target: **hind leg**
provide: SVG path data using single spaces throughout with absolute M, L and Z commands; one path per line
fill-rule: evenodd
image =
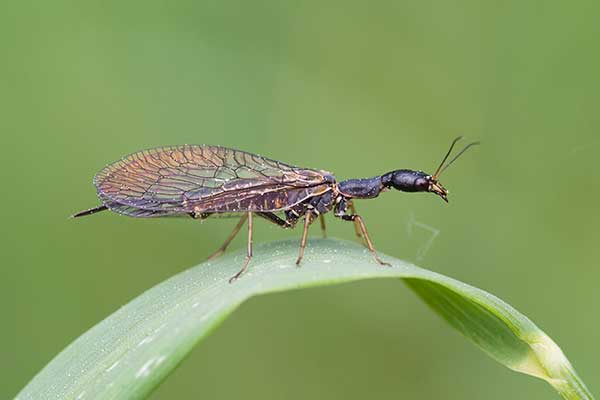
M 245 272 L 252 257 L 252 248 L 253 234 L 252 230 L 253 226 L 252 219 L 252 212 L 248 212 L 247 216 L 248 222 L 248 243 L 247 256 L 245 260 L 244 264 L 241 270 L 229 279 L 229 283 L 231 283 L 238 278 Z
M 241 217 L 239 221 L 234 228 L 221 247 L 207 258 L 207 260 L 211 260 L 223 254 L 226 250 L 229 245 L 238 233 L 245 222 L 248 218 L 248 215 L 245 215 Z

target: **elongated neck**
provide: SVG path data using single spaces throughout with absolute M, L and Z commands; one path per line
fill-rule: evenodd
M 361 198 L 365 199 L 377 197 L 384 188 L 382 182 L 381 175 L 376 177 L 359 179 L 351 179 L 343 181 L 338 184 L 338 189 L 341 194 L 349 198 Z

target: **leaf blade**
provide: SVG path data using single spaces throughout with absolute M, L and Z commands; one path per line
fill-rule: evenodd
M 227 255 L 213 262 L 203 264 L 183 272 L 145 292 L 82 335 L 49 363 L 18 395 L 17 399 L 72 398 L 144 398 L 174 369 L 199 341 L 211 332 L 246 299 L 261 294 L 375 278 L 400 278 L 437 313 L 493 358 L 510 368 L 548 381 L 566 399 L 594 399 L 557 345 L 527 318 L 493 295 L 458 281 L 390 257 L 384 257 L 393 264 L 393 268 L 383 268 L 374 264 L 368 251 L 353 243 L 328 239 L 311 241 L 302 268 L 296 268 L 297 243 L 293 241 L 267 243 L 257 246 L 249 271 L 231 286 L 226 280 L 237 271 L 244 257 L 241 252 Z

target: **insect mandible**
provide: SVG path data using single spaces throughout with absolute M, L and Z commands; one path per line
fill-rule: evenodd
M 389 265 L 380 259 L 374 248 L 362 217 L 356 213 L 352 200 L 376 198 L 382 191 L 392 188 L 406 192 L 431 192 L 448 202 L 448 192 L 438 180 L 441 173 L 469 148 L 480 142 L 473 142 L 467 145 L 449 162 L 445 164 L 460 136 L 454 140 L 434 174 L 408 169 L 400 169 L 370 178 L 345 180 L 338 183 L 331 172 L 294 166 L 243 151 L 218 146 L 198 145 L 186 145 L 156 148 L 133 153 L 101 170 L 93 179 L 102 205 L 77 213 L 72 217 L 80 217 L 106 210 L 137 218 L 181 216 L 203 219 L 213 216 L 227 214 L 241 214 L 240 220 L 221 247 L 208 258 L 212 259 L 222 254 L 245 223 L 248 222 L 248 249 L 243 268 L 228 281 L 236 280 L 247 268 L 252 256 L 253 215 L 258 216 L 283 228 L 293 228 L 303 218 L 303 231 L 296 265 L 300 265 L 306 245 L 309 226 L 318 217 L 325 234 L 325 221 L 322 215 L 332 210 L 337 218 L 353 222 L 357 236 L 361 237 L 377 262 L 382 265 Z

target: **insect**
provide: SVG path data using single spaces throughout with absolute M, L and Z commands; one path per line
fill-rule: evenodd
M 141 218 L 182 216 L 197 219 L 241 213 L 240 220 L 222 245 L 209 259 L 222 255 L 247 220 L 248 224 L 247 256 L 241 270 L 230 279 L 230 283 L 244 273 L 252 257 L 253 217 L 258 216 L 283 228 L 293 228 L 302 218 L 303 230 L 296 264 L 300 265 L 306 245 L 309 226 L 318 217 L 325 234 L 325 221 L 322 215 L 332 210 L 337 218 L 353 222 L 357 236 L 362 239 L 377 262 L 382 265 L 389 265 L 380 259 L 374 248 L 362 217 L 356 213 L 352 200 L 376 198 L 381 192 L 391 188 L 406 192 L 432 192 L 448 202 L 448 192 L 438 180 L 440 175 L 469 148 L 479 142 L 468 143 L 454 158 L 445 164 L 460 136 L 452 144 L 433 176 L 418 170 L 400 169 L 367 179 L 350 179 L 338 182 L 330 172 L 294 166 L 243 151 L 218 146 L 198 145 L 185 145 L 150 149 L 131 154 L 101 170 L 93 179 L 102 205 L 77 213 L 72 217 L 82 217 L 106 210 L 133 217 Z

